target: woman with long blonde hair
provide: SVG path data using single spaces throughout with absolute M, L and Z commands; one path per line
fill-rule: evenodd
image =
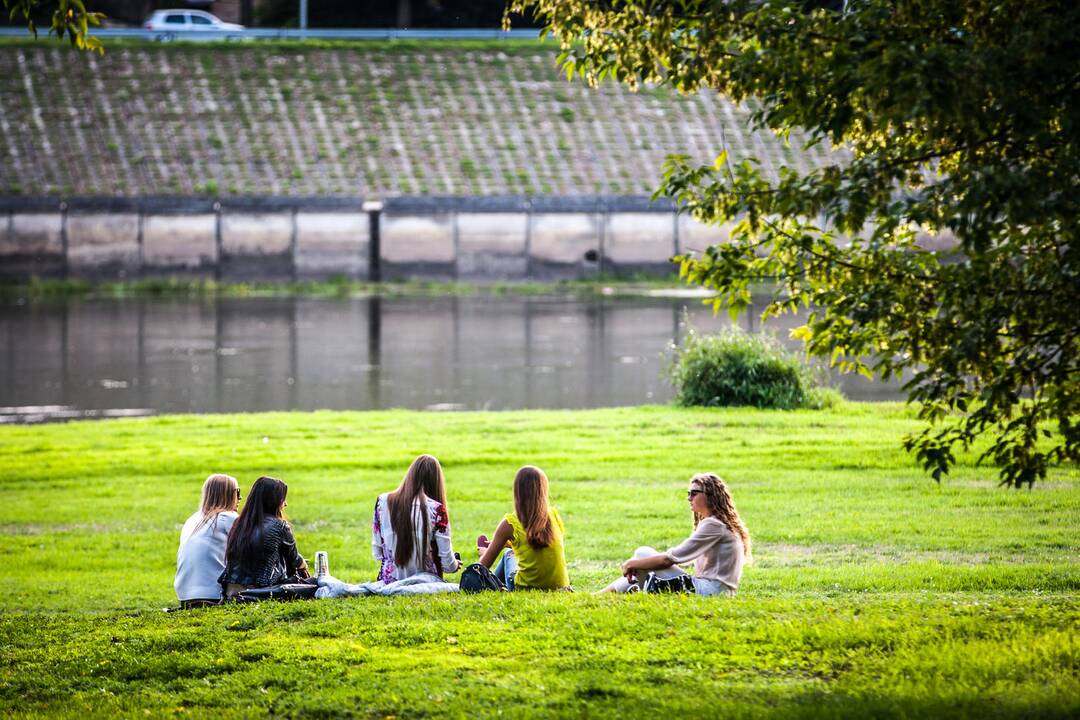
M 375 505 L 372 528 L 372 551 L 374 559 L 380 562 L 379 580 L 389 583 L 421 573 L 439 575 L 456 572 L 461 564 L 453 551 L 447 508 L 444 473 L 440 463 L 434 456 L 424 454 L 419 456 L 413 461 L 397 489 L 379 496 Z
M 650 547 L 639 547 L 631 558 L 622 564 L 623 577 L 611 583 L 604 592 L 628 592 L 646 589 L 646 580 L 650 574 L 658 581 L 672 581 L 685 577 L 697 593 L 703 595 L 727 594 L 734 595 L 737 590 L 744 564 L 751 560 L 751 541 L 749 533 L 738 513 L 725 482 L 714 473 L 701 473 L 691 477 L 687 495 L 694 522 L 694 531 L 685 541 L 661 554 Z M 695 561 L 695 574 L 692 578 L 677 566 Z
M 570 585 L 566 564 L 563 541 L 565 529 L 562 519 L 549 502 L 549 482 L 545 473 L 537 467 L 528 465 L 518 471 L 514 480 L 514 512 L 506 514 L 495 530 L 490 544 L 484 534 L 477 540 L 481 563 L 490 569 L 505 547 L 505 552 L 494 573 L 508 589 L 568 589 Z
M 177 567 L 174 586 L 183 608 L 217 604 L 221 599 L 221 588 L 217 580 L 224 568 L 226 543 L 230 531 L 238 515 L 236 511 L 241 496 L 236 478 L 223 474 L 211 474 L 203 484 L 200 508 L 188 518 L 182 529 L 177 556 Z

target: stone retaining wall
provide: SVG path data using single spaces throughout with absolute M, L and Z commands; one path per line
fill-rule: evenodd
M 847 161 L 847 152 L 834 152 L 823 143 L 806 149 L 801 133 L 791 133 L 790 142 L 750 126 L 751 109 L 709 90 L 685 96 L 668 87 L 643 87 L 638 94 L 615 82 L 591 88 L 584 82 L 569 82 L 556 62 L 557 45 L 537 42 L 455 43 L 158 43 L 109 45 L 103 57 L 69 50 L 62 44 L 25 41 L 0 47 L 0 196 L 246 196 L 546 196 L 651 194 L 661 180 L 666 156 L 676 152 L 708 165 L 724 150 L 734 164 L 755 156 L 767 176 L 775 179 L 784 165 L 800 172 Z
M 10 279 L 49 278 L 132 279 L 147 277 L 204 277 L 228 280 L 295 280 L 345 277 L 357 279 L 540 280 L 586 278 L 599 273 L 672 274 L 670 256 L 726 239 L 726 229 L 705 226 L 675 212 L 674 206 L 638 197 L 544 197 L 428 198 L 392 198 L 376 209 L 355 198 L 248 198 L 219 201 L 161 198 L 0 199 L 0 276 Z

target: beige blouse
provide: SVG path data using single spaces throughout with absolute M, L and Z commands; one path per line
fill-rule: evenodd
M 676 564 L 685 564 L 695 559 L 695 577 L 720 581 L 732 594 L 736 591 L 740 580 L 744 561 L 743 545 L 740 537 L 734 533 L 720 520 L 714 517 L 708 517 L 701 520 L 690 536 L 680 544 L 669 549 L 665 554 Z

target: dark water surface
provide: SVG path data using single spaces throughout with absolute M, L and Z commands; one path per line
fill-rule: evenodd
M 685 336 L 684 312 L 697 329 L 708 332 L 731 324 L 726 314 L 716 316 L 696 298 L 646 297 L 557 298 L 472 296 L 407 298 L 107 299 L 0 306 L 0 421 L 100 414 L 89 411 L 144 409 L 156 412 L 200 413 L 281 410 L 405 408 L 456 409 L 581 408 L 667 402 L 674 394 L 663 374 L 670 344 Z M 848 398 L 867 400 L 897 399 L 899 389 L 853 376 L 833 376 Z M 800 344 L 785 338 L 802 320 L 786 316 L 766 326 L 794 349 Z M 743 328 L 759 332 L 758 309 L 738 321 Z M 25 406 L 58 406 L 36 411 Z

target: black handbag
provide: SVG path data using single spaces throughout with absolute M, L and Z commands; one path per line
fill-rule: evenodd
M 480 563 L 473 563 L 462 572 L 459 584 L 460 591 L 467 593 L 476 593 L 490 591 L 507 591 L 505 585 L 492 572 L 489 568 Z
M 317 581 L 313 578 L 297 582 L 290 582 L 262 588 L 251 588 L 241 591 L 236 597 L 237 602 L 257 602 L 267 600 L 279 600 L 286 601 L 300 599 L 313 599 L 318 588 Z
M 646 578 L 644 585 L 644 592 L 649 593 L 682 593 L 691 594 L 696 593 L 696 588 L 690 575 L 680 575 L 676 577 L 668 579 L 662 579 L 657 577 L 655 573 L 650 572 Z

